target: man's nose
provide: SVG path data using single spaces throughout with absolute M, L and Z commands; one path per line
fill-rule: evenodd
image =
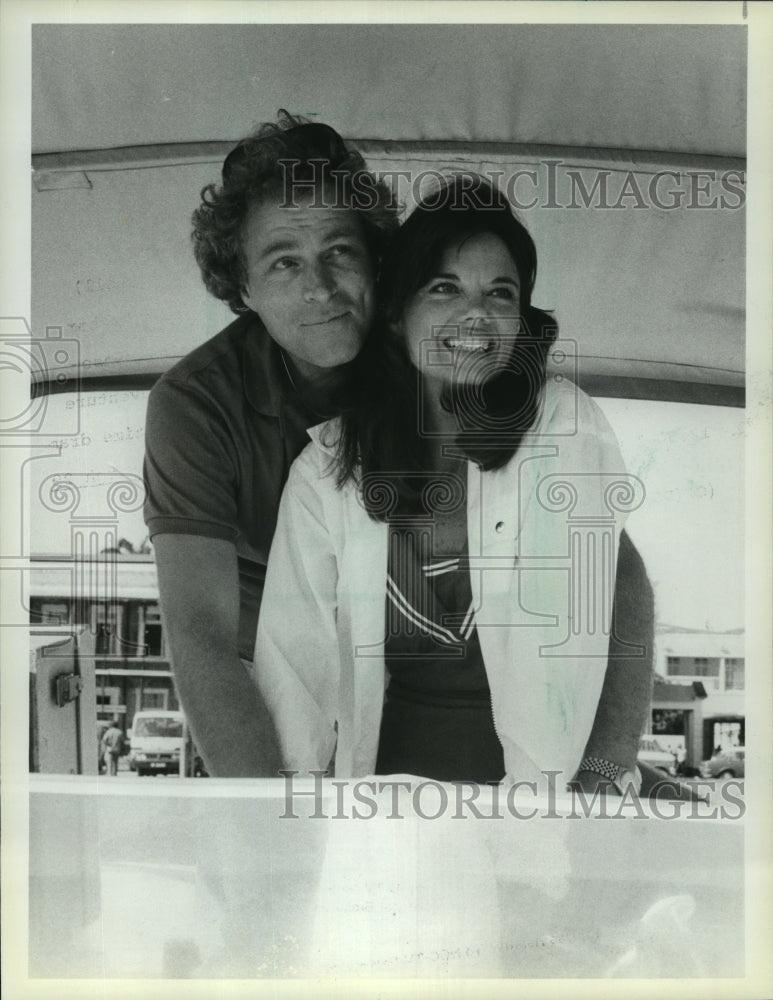
M 308 302 L 327 302 L 336 294 L 337 286 L 334 276 L 325 262 L 315 262 L 309 266 L 305 274 L 304 299 Z

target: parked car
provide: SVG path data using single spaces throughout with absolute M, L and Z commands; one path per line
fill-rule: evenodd
M 745 747 L 734 747 L 726 750 L 722 750 L 714 754 L 710 760 L 704 761 L 701 769 L 703 777 L 710 778 L 745 777 Z
M 181 753 L 184 737 L 184 714 L 178 711 L 146 710 L 135 713 L 130 734 L 131 745 L 130 756 L 130 766 L 139 776 L 158 773 L 179 774 Z
M 672 776 L 676 773 L 674 754 L 664 749 L 655 737 L 650 735 L 643 735 L 640 740 L 638 758 L 641 762 L 664 772 Z

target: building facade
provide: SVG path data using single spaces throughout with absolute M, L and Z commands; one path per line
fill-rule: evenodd
M 655 666 L 656 676 L 652 707 L 652 731 L 666 745 L 670 739 L 675 747 L 692 731 L 694 738 L 683 740 L 690 763 L 697 765 L 703 760 L 708 759 L 716 749 L 745 745 L 745 660 L 743 631 L 713 632 L 659 627 L 656 632 Z M 677 687 L 694 690 L 695 698 L 677 694 Z M 696 698 L 700 703 L 700 709 L 695 708 Z
M 51 630 L 52 636 L 68 627 L 87 628 L 94 640 L 94 667 L 96 690 L 96 716 L 98 726 L 117 718 L 128 731 L 136 711 L 148 709 L 180 709 L 161 621 L 155 565 L 152 554 L 110 553 L 100 560 L 80 561 L 69 559 L 32 561 L 29 607 L 31 628 Z

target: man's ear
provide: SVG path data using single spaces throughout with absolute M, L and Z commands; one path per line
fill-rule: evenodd
M 253 306 L 251 297 L 248 285 L 244 284 L 245 285 L 241 285 L 239 291 L 244 305 L 253 311 L 256 311 Z

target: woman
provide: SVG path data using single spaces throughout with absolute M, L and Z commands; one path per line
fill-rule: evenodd
M 256 678 L 274 714 L 288 768 L 325 769 L 335 751 L 335 775 L 406 772 L 443 780 L 538 779 L 550 769 L 569 781 L 577 770 L 591 729 L 605 671 L 617 544 L 623 520 L 614 496 L 630 509 L 633 499 L 616 440 L 596 404 L 560 375 L 546 379 L 546 357 L 557 331 L 554 320 L 530 304 L 537 266 L 534 244 L 499 192 L 484 180 L 466 175 L 419 204 L 396 236 L 379 276 L 384 329 L 371 337 L 357 361 L 356 392 L 341 417 L 309 432 L 313 440 L 294 465 L 284 494 L 270 558 L 256 644 Z

